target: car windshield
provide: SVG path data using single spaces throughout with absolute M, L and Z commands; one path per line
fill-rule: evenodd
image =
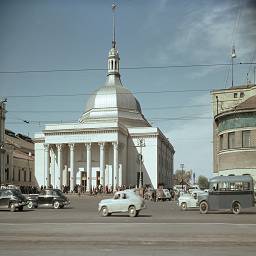
M 22 196 L 22 194 L 20 190 L 15 190 L 17 189 L 13 190 L 12 191 L 13 195 L 16 196 Z
M 55 190 L 53 191 L 57 194 L 56 195 L 63 197 L 65 195 L 60 191 L 62 190 Z

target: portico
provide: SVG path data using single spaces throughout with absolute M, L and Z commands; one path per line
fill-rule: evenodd
M 59 139 L 55 144 L 51 141 L 46 142 L 43 144 L 44 156 L 44 172 L 46 175 L 44 176 L 43 185 L 48 187 L 51 186 L 60 188 L 64 185 L 69 185 L 72 192 L 75 186 L 80 183 L 81 172 L 84 172 L 86 176 L 86 191 L 89 192 L 94 188 L 100 184 L 105 188 L 105 186 L 116 188 L 123 185 L 121 170 L 120 165 L 118 158 L 118 142 L 109 140 L 105 141 L 97 141 L 99 140 L 85 142 L 81 143 L 79 140 L 72 143 L 67 140 L 60 143 Z M 65 164 L 67 167 L 69 175 L 65 175 Z M 106 165 L 108 169 L 106 173 Z M 106 148 L 107 150 L 107 157 L 106 154 Z M 93 151 L 93 157 L 91 156 Z

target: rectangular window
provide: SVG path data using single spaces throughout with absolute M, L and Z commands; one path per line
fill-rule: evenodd
M 33 181 L 32 180 L 32 172 L 30 170 L 29 175 L 29 182 Z
M 9 181 L 9 168 L 7 168 L 5 169 L 6 175 L 6 181 Z
M 237 93 L 234 93 L 234 98 L 237 98 Z
M 228 149 L 236 148 L 235 147 L 235 132 L 232 132 L 228 133 Z
M 223 140 L 223 135 L 224 134 L 220 135 L 220 139 L 219 144 L 220 142 L 219 146 L 220 144 L 220 150 L 223 150 L 224 149 Z
M 244 96 L 244 92 L 240 92 L 240 98 L 243 98 Z
M 21 170 L 19 168 L 18 175 L 18 181 L 20 181 L 21 177 Z
M 247 131 L 249 130 L 245 131 L 242 131 L 242 147 L 250 147 L 251 145 L 251 131 Z

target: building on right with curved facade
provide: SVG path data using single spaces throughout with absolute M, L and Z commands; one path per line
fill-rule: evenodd
M 213 90 L 211 93 L 214 119 L 213 124 L 213 154 L 214 174 L 226 176 L 231 175 L 251 175 L 254 180 L 254 186 L 256 186 L 256 85 L 246 85 L 242 86 L 235 86 L 227 89 Z

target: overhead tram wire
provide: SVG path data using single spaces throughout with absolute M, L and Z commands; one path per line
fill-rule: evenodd
M 210 64 L 204 63 L 206 64 L 198 64 L 178 65 L 173 65 L 153 66 L 147 66 L 127 67 L 120 67 L 121 70 L 133 70 L 152 69 L 159 69 L 180 68 L 185 68 L 202 67 L 206 67 L 227 66 L 231 66 L 231 63 L 214 63 Z M 98 71 L 107 71 L 107 68 L 80 68 L 76 69 L 58 69 L 38 70 L 18 70 L 0 71 L 0 74 L 16 74 L 35 73 L 45 73 L 66 72 L 77 72 Z M 256 64 L 254 63 L 246 63 L 240 62 L 233 65 L 243 65 Z
M 95 93 L 77 93 L 75 94 L 50 94 L 32 95 L 8 95 L 4 97 L 9 98 L 27 98 L 46 97 L 66 97 L 85 96 L 90 96 L 94 94 Z M 136 91 L 132 93 L 135 94 L 152 94 L 171 93 L 177 93 L 196 92 L 208 92 L 211 90 L 209 89 L 188 89 L 186 90 L 168 90 L 150 91 Z M 122 94 L 131 94 L 127 92 L 128 93 L 108 93 L 107 95 L 117 94 L 121 95 Z M 105 95 L 105 92 L 104 94 L 101 95 Z M 101 93 L 97 94 L 100 95 L 100 94 Z
M 81 111 L 77 110 L 8 110 L 8 113 L 81 113 Z M 161 110 L 168 109 L 185 108 L 203 107 L 210 107 L 210 105 L 208 104 L 201 104 L 199 105 L 188 105 L 172 106 L 148 107 L 143 107 L 143 110 Z
M 43 126 L 46 124 L 54 124 L 69 123 L 73 123 L 78 121 L 76 120 L 20 120 L 20 122 L 18 121 L 14 121 L 8 122 L 7 120 L 6 124 L 21 124 L 23 125 L 28 122 L 29 125 L 39 125 Z M 159 121 L 157 122 L 166 121 L 183 121 L 200 120 L 209 120 L 213 118 L 211 117 L 205 117 L 195 116 L 189 117 L 183 116 L 185 117 L 156 117 L 148 118 L 148 121 Z
M 252 70 L 252 68 L 253 64 L 250 64 L 248 69 L 246 82 L 248 83 L 249 81 L 248 82 L 250 73 Z M 251 61 L 249 62 L 253 63 L 255 61 L 256 55 L 256 46 L 255 49 L 252 55 Z M 255 84 L 255 81 L 254 82 Z

